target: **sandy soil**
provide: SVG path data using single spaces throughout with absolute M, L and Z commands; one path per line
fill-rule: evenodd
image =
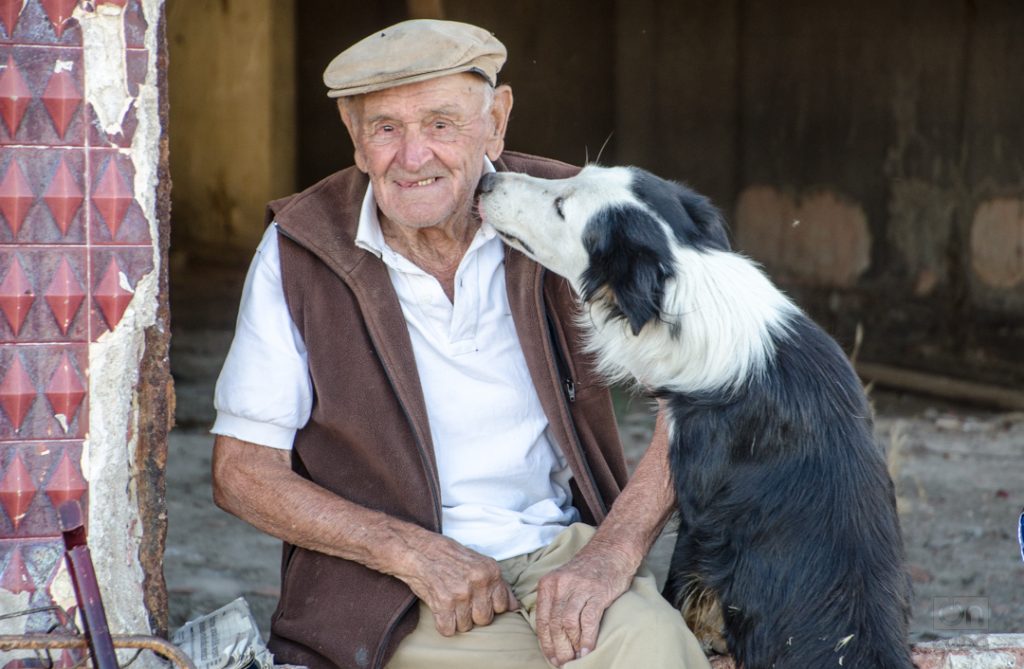
M 1024 566 L 1017 537 L 1018 520 L 1024 505 L 1024 414 L 992 413 L 948 406 L 937 407 L 913 398 L 898 401 L 888 398 L 879 402 L 876 434 L 889 450 L 890 468 L 897 486 L 898 502 L 908 562 L 915 589 L 913 630 L 916 637 L 926 639 L 952 636 L 966 631 L 1024 632 Z

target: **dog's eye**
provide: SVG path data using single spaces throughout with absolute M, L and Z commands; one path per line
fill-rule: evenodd
M 557 197 L 554 202 L 554 205 L 556 212 L 560 218 L 564 220 L 565 216 L 563 210 L 564 199 L 561 197 Z

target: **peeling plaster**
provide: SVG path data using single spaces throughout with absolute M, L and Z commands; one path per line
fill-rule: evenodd
M 62 558 L 59 563 L 57 573 L 54 578 L 53 585 L 50 589 L 50 595 L 56 605 L 67 611 L 75 606 L 76 621 L 78 624 L 78 629 L 82 629 L 81 620 L 81 613 L 77 608 L 77 600 L 65 559 Z
M 31 608 L 30 600 L 31 594 L 28 590 L 15 594 L 0 586 L 0 612 L 4 613 L 27 610 Z M 25 634 L 27 617 L 15 617 L 6 619 L 0 619 L 0 635 L 13 634 Z M 4 666 L 12 660 L 20 659 L 29 656 L 25 651 L 0 651 L 0 666 Z
M 816 190 L 798 198 L 772 187 L 756 185 L 743 190 L 738 200 L 736 212 L 738 247 L 765 264 L 770 273 L 784 280 L 842 287 L 853 286 L 870 264 L 871 235 L 865 212 L 859 204 L 828 189 Z
M 85 99 L 93 105 L 104 132 L 112 135 L 121 134 L 123 120 L 133 101 L 128 91 L 126 59 L 126 45 L 123 13 L 124 9 L 113 3 L 105 3 L 95 7 L 92 11 L 87 11 L 81 4 L 76 8 L 73 15 L 81 26 L 83 45 L 83 61 L 86 74 L 85 81 Z M 155 21 L 150 20 L 150 33 L 154 30 Z M 146 17 L 160 16 L 146 13 Z
M 89 431 L 83 447 L 82 470 L 89 482 L 89 544 L 111 630 L 113 634 L 151 634 L 143 587 L 145 575 L 138 555 L 143 529 L 136 492 L 137 467 L 134 461 L 138 436 L 139 408 L 136 386 L 145 349 L 145 330 L 155 324 L 159 298 L 159 224 L 156 211 L 161 137 L 157 64 L 160 48 L 158 32 L 164 0 L 140 0 L 148 25 L 145 43 L 150 56 L 146 76 L 135 99 L 128 95 L 125 65 L 125 44 L 122 9 L 111 2 L 87 11 L 81 6 L 74 12 L 81 25 L 86 73 L 85 97 L 93 105 L 106 132 L 118 134 L 125 114 L 134 103 L 139 121 L 129 153 L 135 166 L 134 193 L 149 225 L 153 247 L 153 270 L 139 280 L 133 290 L 134 295 L 117 326 L 89 346 Z M 72 593 L 65 569 L 53 587 L 59 592 Z M 137 660 L 144 666 L 159 666 L 158 661 L 145 655 Z M 122 274 L 118 281 L 124 286 L 128 279 Z
M 1024 283 L 1024 200 L 1013 198 L 996 198 L 982 203 L 975 212 L 971 229 L 971 263 L 974 273 L 988 286 L 999 289 L 1012 289 Z

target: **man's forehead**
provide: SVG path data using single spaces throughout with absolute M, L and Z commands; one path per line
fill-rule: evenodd
M 354 97 L 352 101 L 365 117 L 412 115 L 433 112 L 468 113 L 476 113 L 480 111 L 480 103 L 488 84 L 473 74 L 456 74 L 425 81 L 381 90 Z

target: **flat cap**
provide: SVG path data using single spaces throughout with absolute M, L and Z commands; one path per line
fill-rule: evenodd
M 334 58 L 327 67 L 323 76 L 329 97 L 340 97 L 360 94 L 463 72 L 476 72 L 495 86 L 498 72 L 506 60 L 507 52 L 503 44 L 486 30 L 466 23 L 439 20 L 417 19 L 399 23 L 371 35 L 353 45 Z

